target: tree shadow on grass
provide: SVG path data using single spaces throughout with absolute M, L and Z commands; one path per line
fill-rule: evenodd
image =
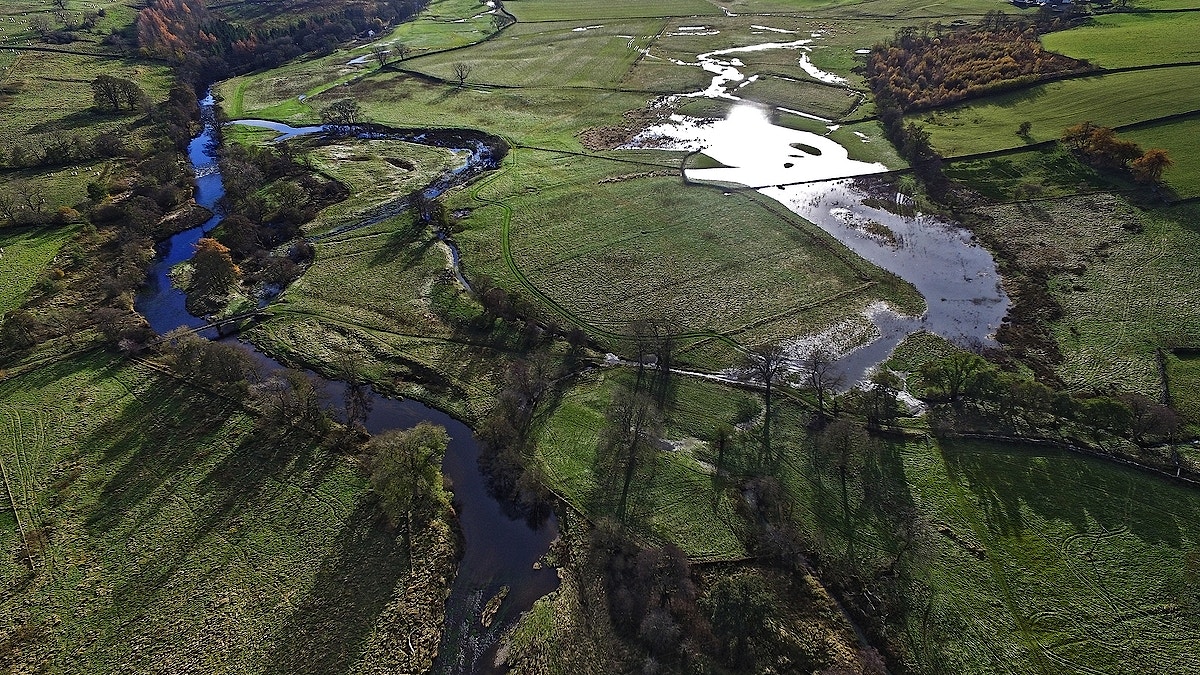
M 396 229 L 388 236 L 383 245 L 375 253 L 372 259 L 372 265 L 378 265 L 388 263 L 403 258 L 405 264 L 410 266 L 420 261 L 434 244 L 434 240 L 428 236 L 421 242 L 422 237 L 425 233 L 424 227 L 415 221 L 409 221 Z
M 400 578 L 408 573 L 408 550 L 386 524 L 373 500 L 364 500 L 350 516 L 331 552 L 322 562 L 311 589 L 278 631 L 279 639 L 267 658 L 264 673 L 340 673 L 351 672 L 378 617 L 387 605 Z
M 138 559 L 135 574 L 120 577 L 112 595 L 121 601 L 110 610 L 125 617 L 140 612 L 166 589 L 177 569 L 197 562 L 196 550 L 212 533 L 225 531 L 241 514 L 264 502 L 264 487 L 289 480 L 291 473 L 304 472 L 316 483 L 333 465 L 333 458 L 318 462 L 315 439 L 291 428 L 281 435 L 272 430 L 255 430 L 237 437 L 222 427 L 237 410 L 234 404 L 166 378 L 155 378 L 139 395 L 139 399 L 81 441 L 81 447 L 101 448 L 101 474 L 105 464 L 115 465 L 85 519 L 85 526 L 97 542 L 109 542 L 127 537 L 152 545 L 150 557 Z M 222 457 L 209 459 L 211 453 L 220 453 Z
M 1031 512 L 1043 519 L 1068 523 L 1076 532 L 1082 533 L 1094 528 L 1093 521 L 1108 532 L 1125 527 L 1146 542 L 1180 549 L 1185 528 L 1180 525 L 1200 517 L 1200 501 L 1184 489 L 1157 478 L 1062 451 L 1052 451 L 1014 446 L 997 449 L 970 444 L 942 441 L 942 454 L 950 479 L 967 487 L 975 496 L 991 530 L 1003 536 L 1019 536 L 1029 527 L 1024 512 Z

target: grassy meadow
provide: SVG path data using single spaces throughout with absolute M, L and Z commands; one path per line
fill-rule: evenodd
M 1193 39 L 1200 27 L 1200 13 L 1186 13 L 1152 14 L 1122 13 L 1097 16 L 1083 26 L 1064 31 L 1052 32 L 1043 36 L 1042 41 L 1046 49 L 1076 58 L 1087 59 L 1094 65 L 1106 68 L 1113 68 L 1200 61 L 1200 48 Z
M 29 16 L 42 12 L 57 17 L 47 3 L 16 0 L 0 4 L 0 121 L 0 154 L 7 159 L 22 148 L 39 154 L 45 146 L 74 136 L 88 143 L 102 132 L 117 132 L 129 146 L 147 148 L 155 140 L 150 137 L 151 128 L 142 115 L 125 111 L 115 114 L 96 112 L 90 82 L 100 73 L 135 81 L 155 104 L 164 101 L 172 81 L 170 69 L 164 64 L 125 57 L 99 43 L 110 31 L 132 22 L 137 11 L 133 2 L 87 2 L 68 0 L 66 14 L 79 18 L 86 11 L 105 9 L 106 16 L 99 18 L 95 29 L 72 32 L 77 41 L 53 47 L 60 52 L 8 50 L 4 47 L 47 46 L 28 29 Z M 119 161 L 78 162 L 67 166 L 24 170 L 0 170 L 0 189 L 26 182 L 44 194 L 51 211 L 61 206 L 75 206 L 86 200 L 86 184 L 99 178 L 109 179 L 122 173 Z
M 1191 353 L 1169 352 L 1164 357 L 1165 373 L 1171 397 L 1171 403 L 1184 419 L 1186 424 L 1192 429 L 1200 429 L 1200 358 Z
M 515 281 L 549 305 L 561 317 L 601 336 L 621 335 L 635 318 L 657 317 L 675 321 L 684 335 L 699 337 L 720 336 L 749 346 L 811 332 L 858 312 L 879 298 L 910 311 L 920 311 L 921 301 L 908 285 L 852 260 L 837 243 L 809 223 L 771 208 L 774 203 L 754 193 L 726 195 L 717 190 L 690 187 L 685 195 L 668 155 L 646 152 L 640 165 L 627 153 L 599 157 L 564 156 L 549 152 L 517 150 L 509 167 L 474 190 L 476 205 L 459 237 L 470 274 L 479 271 L 509 283 Z M 493 245 L 498 235 L 504 241 L 501 252 Z M 704 281 L 719 273 L 721 284 Z
M 50 266 L 59 251 L 75 232 L 74 227 L 61 227 L 56 229 L 0 229 L 0 249 L 4 250 L 0 258 L 0 304 L 0 316 L 21 306 L 27 294 Z
M 235 404 L 193 388 L 148 367 L 100 354 L 48 365 L 0 383 L 0 461 L 5 471 L 5 509 L 0 512 L 0 579 L 6 592 L 0 604 L 0 632 L 6 636 L 0 662 L 8 672 L 69 672 L 164 671 L 187 673 L 284 671 L 318 673 L 426 667 L 440 635 L 444 587 L 453 569 L 453 539 L 447 527 L 432 528 L 411 551 L 386 527 L 359 468 L 342 456 L 328 453 L 303 433 L 265 431 Z M 418 646 L 412 653 L 398 648 L 406 635 Z
M 1032 123 L 1030 138 L 1035 141 L 1055 140 L 1068 126 L 1089 120 L 1099 125 L 1116 127 L 1200 109 L 1200 92 L 1188 84 L 1200 77 L 1200 65 L 1094 76 L 1041 85 L 929 113 L 918 114 L 915 118 L 930 132 L 934 146 L 943 156 L 951 157 L 1020 146 L 1023 140 L 1017 134 L 1017 128 L 1024 120 Z

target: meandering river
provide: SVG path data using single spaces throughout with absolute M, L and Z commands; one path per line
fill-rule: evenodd
M 500 637 L 533 602 L 558 587 L 557 571 L 552 568 L 533 568 L 559 533 L 554 515 L 536 524 L 509 513 L 489 492 L 477 461 L 480 449 L 469 427 L 443 412 L 409 399 L 399 400 L 373 395 L 373 405 L 365 426 L 372 433 L 409 428 L 425 420 L 445 427 L 451 439 L 441 468 L 452 485 L 456 512 L 463 537 L 463 554 L 446 606 L 446 627 L 436 669 L 445 673 L 484 673 L 494 671 L 494 654 Z M 184 293 L 172 286 L 169 274 L 171 267 L 191 257 L 196 242 L 221 223 L 220 201 L 225 191 L 216 158 L 217 127 L 211 94 L 201 102 L 203 130 L 189 145 L 189 157 L 196 175 L 196 201 L 216 214 L 204 225 L 177 234 L 158 246 L 158 256 L 135 306 L 160 335 L 180 326 L 196 328 L 205 324 L 205 320 L 187 313 Z M 463 164 L 436 180 L 426 191 L 430 198 L 495 165 L 494 148 L 471 132 L 432 133 L 403 131 L 388 133 L 387 137 L 445 147 L 453 140 L 464 141 L 456 150 L 465 156 Z M 329 402 L 344 401 L 345 384 L 310 372 Z M 277 123 L 253 120 L 249 124 L 273 128 L 285 137 L 323 132 L 321 127 L 294 128 Z M 225 337 L 226 342 L 242 347 L 266 368 L 283 368 L 282 364 L 242 342 Z M 489 627 L 481 623 L 484 605 L 504 589 L 507 593 Z M 359 227 L 395 215 L 381 212 Z M 217 338 L 212 330 L 205 336 Z

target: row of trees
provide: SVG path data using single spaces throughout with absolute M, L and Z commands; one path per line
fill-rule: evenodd
M 1181 427 L 1181 419 L 1173 409 L 1142 394 L 1127 392 L 1110 395 L 1074 396 L 1067 392 L 1054 390 L 1035 380 L 1016 374 L 1004 372 L 977 354 L 958 353 L 926 363 L 920 372 L 927 400 L 945 403 L 952 410 L 960 413 L 969 408 L 981 414 L 977 420 L 996 420 L 1009 432 L 1060 435 L 1075 425 L 1096 435 L 1110 434 L 1125 437 L 1138 444 L 1143 444 L 1172 439 Z
M 1119 138 L 1113 129 L 1087 121 L 1067 128 L 1061 138 L 1063 144 L 1088 164 L 1103 169 L 1128 170 L 1136 181 L 1146 183 L 1155 183 L 1161 180 L 1163 173 L 1174 163 L 1165 149 L 1156 148 L 1144 151 L 1135 142 Z

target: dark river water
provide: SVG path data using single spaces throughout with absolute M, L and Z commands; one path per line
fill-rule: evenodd
M 373 405 L 365 425 L 371 433 L 410 428 L 423 421 L 444 426 L 451 439 L 441 468 L 450 481 L 464 544 L 463 556 L 446 606 L 446 629 L 434 672 L 448 673 L 495 673 L 493 661 L 499 638 L 534 601 L 558 587 L 557 571 L 552 568 L 534 569 L 534 563 L 543 556 L 559 532 L 554 515 L 536 524 L 510 514 L 489 492 L 478 464 L 480 449 L 469 427 L 443 412 L 409 399 L 398 400 L 373 394 Z M 199 327 L 206 321 L 187 312 L 184 293 L 173 287 L 168 275 L 171 267 L 190 258 L 196 242 L 220 223 L 222 216 L 218 204 L 225 192 L 216 159 L 216 123 L 211 95 L 201 102 L 204 130 L 189 144 L 189 157 L 196 174 L 196 201 L 216 214 L 204 225 L 177 234 L 157 247 L 158 256 L 135 306 L 159 335 L 180 326 Z M 429 190 L 430 198 L 486 169 L 491 151 L 477 142 L 469 142 L 459 149 L 468 156 L 464 165 L 439 178 Z M 345 383 L 310 373 L 330 403 L 344 401 Z M 503 589 L 509 590 L 489 628 L 481 623 L 483 605 Z M 241 341 L 224 337 L 225 342 L 242 347 L 267 369 L 284 368 L 282 364 Z M 286 137 L 321 132 L 321 127 L 293 128 L 271 122 L 272 127 Z M 396 137 L 445 147 L 446 137 L 428 138 L 420 132 L 404 132 Z M 256 126 L 267 126 L 259 121 L 251 121 Z M 205 336 L 215 338 L 215 330 Z

